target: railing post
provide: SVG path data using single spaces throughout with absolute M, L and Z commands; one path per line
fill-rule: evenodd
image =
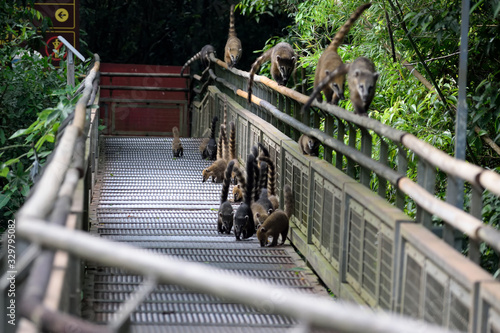
M 420 157 L 418 164 L 418 168 L 417 183 L 421 186 L 428 192 L 434 195 L 435 191 L 435 184 L 436 172 L 435 167 L 430 165 L 424 160 Z M 432 215 L 417 205 L 416 222 L 420 223 L 430 230 L 432 229 Z
M 365 128 L 361 128 L 361 152 L 366 156 L 370 158 L 371 158 L 372 150 L 372 137 L 370 133 Z M 368 168 L 361 166 L 360 175 L 360 180 L 362 184 L 369 188 L 370 188 L 371 172 L 372 171 Z
M 334 120 L 333 116 L 329 115 L 325 116 L 325 121 L 324 130 L 327 135 L 333 136 L 334 126 Z M 324 146 L 324 160 L 330 163 L 332 163 L 333 155 L 333 151 L 330 147 L 326 146 Z
M 63 37 L 61 36 L 57 36 L 58 40 L 60 41 L 66 46 L 68 54 L 67 57 L 68 61 L 67 62 L 67 84 L 71 86 L 75 86 L 74 64 L 74 55 L 75 55 L 83 61 L 85 61 L 85 58 Z
M 482 196 L 483 190 L 476 186 L 472 186 L 471 191 L 470 214 L 482 221 L 482 209 L 483 205 Z M 481 254 L 479 249 L 480 243 L 469 238 L 469 248 L 468 255 L 469 259 L 477 264 L 481 263 L 480 262 Z
M 379 162 L 387 166 L 389 166 L 389 162 L 388 158 L 389 154 L 389 146 L 384 140 L 382 137 L 378 137 L 380 138 L 380 149 Z M 384 178 L 380 176 L 378 176 L 378 195 L 383 198 L 386 198 L 387 184 L 387 179 Z
M 356 149 L 356 141 L 357 135 L 355 126 L 354 126 L 349 123 L 348 125 L 349 133 L 349 146 L 354 149 Z M 347 157 L 347 175 L 354 179 L 355 179 L 355 163 L 351 158 Z
M 463 189 L 464 181 L 455 177 L 451 175 L 448 175 L 448 185 L 446 193 L 446 201 L 452 205 L 460 209 L 463 209 Z M 462 247 L 462 233 L 455 229 L 451 226 L 447 224 L 443 224 L 443 240 L 453 247 L 459 251 L 461 251 Z M 460 194 L 457 192 L 461 192 Z
M 344 124 L 340 118 L 336 117 L 337 121 L 337 138 L 340 142 L 344 143 L 345 129 L 345 128 Z M 336 152 L 336 158 L 335 165 L 337 169 L 342 170 L 343 170 L 343 157 L 344 155 L 339 152 Z
M 397 170 L 400 175 L 406 177 L 407 175 L 408 163 L 406 150 L 400 145 L 399 144 L 398 149 Z M 398 188 L 396 191 L 396 206 L 403 211 L 406 203 L 406 197 L 405 193 Z

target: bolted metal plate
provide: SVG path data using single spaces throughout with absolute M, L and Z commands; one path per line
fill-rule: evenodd
M 317 283 L 310 278 L 307 270 L 297 262 L 290 245 L 272 248 L 260 246 L 255 236 L 246 240 L 236 241 L 234 235 L 218 234 L 217 221 L 222 184 L 208 182 L 202 183 L 201 171 L 213 162 L 202 160 L 199 150 L 200 139 L 181 138 L 184 148 L 184 157 L 173 158 L 171 148 L 172 138 L 132 137 L 107 137 L 102 140 L 102 152 L 91 217 L 92 232 L 97 236 L 120 242 L 126 242 L 141 249 L 179 258 L 183 260 L 206 264 L 216 269 L 224 269 L 241 276 L 265 281 L 273 285 L 287 286 L 298 292 L 318 292 Z M 131 332 L 163 332 L 168 328 L 168 332 L 252 332 L 264 330 L 268 332 L 284 332 L 297 324 L 288 318 L 269 314 L 265 307 L 260 309 L 226 302 L 213 296 L 197 293 L 175 285 L 159 285 L 131 315 Z M 131 274 L 118 268 L 98 266 L 88 262 L 86 274 L 84 304 L 90 304 L 90 310 L 82 311 L 89 319 L 98 323 L 106 323 L 112 320 L 115 312 L 144 281 L 143 276 Z M 232 187 L 228 198 L 232 201 Z

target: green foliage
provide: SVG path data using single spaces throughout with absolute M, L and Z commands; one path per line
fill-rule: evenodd
M 458 65 L 460 38 L 461 0 L 424 2 L 388 0 L 374 4 L 361 16 L 351 29 L 338 51 L 344 62 L 351 62 L 359 56 L 371 58 L 380 74 L 375 97 L 370 107 L 369 116 L 392 127 L 411 133 L 450 155 L 454 155 L 455 131 L 455 112 L 458 101 Z M 500 49 L 499 26 L 500 0 L 481 0 L 471 4 L 470 15 L 467 85 L 469 114 L 467 159 L 476 162 L 481 166 L 493 169 L 499 165 L 500 157 L 490 146 L 485 144 L 481 137 L 487 136 L 500 145 L 500 64 L 497 59 Z M 296 21 L 289 26 L 287 40 L 294 45 L 300 54 L 299 66 L 306 70 L 305 83 L 312 88 L 316 65 L 321 54 L 350 15 L 363 1 L 350 2 L 316 1 L 309 0 L 287 7 L 288 15 Z M 500 199 L 489 193 L 484 193 L 483 222 L 497 224 L 500 219 Z M 430 90 L 415 78 L 409 70 L 402 65 L 402 59 L 409 62 L 430 81 L 434 80 L 438 86 Z M 493 272 L 497 269 L 498 257 L 487 247 L 482 247 L 483 266 Z M 439 170 L 436 179 L 436 196 L 444 199 L 447 179 Z M 417 157 L 410 151 L 408 155 L 408 176 L 415 181 L 417 176 Z M 398 148 L 389 144 L 389 164 L 396 169 Z M 410 199 L 405 210 L 408 215 L 414 216 L 416 211 L 414 203 Z M 255 13 L 260 7 L 252 1 L 243 1 Z M 395 201 L 395 188 L 388 186 L 388 199 Z M 430 72 L 427 72 L 417 56 L 418 50 L 423 56 Z M 340 106 L 348 110 L 353 110 L 349 100 L 340 101 Z M 380 137 L 373 135 L 374 147 L 380 147 Z M 373 177 L 371 186 L 376 189 L 379 180 Z M 436 89 L 440 90 L 446 100 L 439 99 Z M 469 201 L 470 189 L 466 189 L 466 205 Z M 379 159 L 379 151 L 374 150 L 373 159 Z M 392 55 L 393 50 L 398 56 L 395 60 Z M 393 40 L 394 49 L 390 46 Z
M 72 95 L 74 88 L 66 88 L 65 62 L 60 69 L 54 68 L 48 57 L 42 57 L 30 48 L 40 44 L 41 38 L 33 23 L 36 19 L 41 30 L 49 25 L 39 13 L 28 7 L 24 7 L 17 2 L 1 2 L 0 7 L 0 32 L 3 42 L 0 52 L 0 142 L 2 146 L 0 150 L 0 221 L 7 221 L 23 203 L 32 183 L 30 172 L 34 166 L 42 165 L 54 146 L 55 136 L 60 123 L 71 112 L 76 99 L 67 99 L 66 95 Z M 36 150 L 39 161 L 35 161 L 33 146 Z M 83 64 L 76 68 L 77 73 L 82 71 Z

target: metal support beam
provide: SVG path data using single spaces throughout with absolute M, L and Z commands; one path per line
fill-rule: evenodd
M 460 51 L 459 62 L 459 80 L 458 84 L 459 88 L 455 132 L 455 159 L 460 160 L 465 160 L 467 132 L 467 114 L 468 114 L 466 97 L 467 99 L 467 69 L 469 18 L 470 0 L 462 0 L 462 10 L 461 15 L 462 19 L 461 26 Z M 448 177 L 447 196 L 446 201 L 458 208 L 463 209 L 464 195 L 464 182 L 461 178 L 455 177 Z M 443 229 L 443 239 L 460 250 L 462 245 L 461 235 L 453 230 L 450 226 L 445 225 Z

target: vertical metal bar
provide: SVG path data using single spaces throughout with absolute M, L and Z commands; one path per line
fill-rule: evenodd
M 455 134 L 455 158 L 459 160 L 465 160 L 467 121 L 467 95 L 466 91 L 467 85 L 467 70 L 469 19 L 470 0 L 462 0 L 460 49 L 459 64 L 459 87 L 456 119 Z M 463 208 L 464 194 L 464 184 L 463 179 L 448 177 L 448 182 L 446 200 L 449 203 L 461 209 Z M 443 239 L 461 250 L 462 244 L 461 236 L 446 224 L 443 228 Z
M 344 143 L 345 129 L 344 124 L 340 118 L 336 117 L 337 123 L 337 139 L 343 143 Z M 338 152 L 336 154 L 336 160 L 335 165 L 337 169 L 342 170 L 343 170 L 343 154 L 342 154 Z
M 436 172 L 435 167 L 426 162 L 423 158 L 419 158 L 418 168 L 417 183 L 421 186 L 428 192 L 434 195 L 435 191 L 435 184 Z M 430 230 L 432 229 L 432 215 L 417 205 L 416 221 L 424 226 Z
M 483 190 L 475 186 L 472 186 L 471 191 L 470 214 L 482 221 L 482 209 L 483 205 L 482 194 Z M 479 265 L 481 257 L 480 248 L 480 243 L 476 241 L 469 239 L 469 247 L 468 256 L 470 260 Z
M 388 158 L 389 152 L 389 145 L 384 141 L 382 137 L 380 137 L 380 151 L 379 162 L 387 166 L 389 166 L 389 162 Z M 386 198 L 387 185 L 387 181 L 384 177 L 378 176 L 378 195 L 383 198 Z
M 289 98 L 285 99 L 285 109 L 284 111 L 287 115 L 292 116 L 291 107 L 291 102 Z M 290 138 L 291 134 L 290 126 L 286 124 L 283 124 L 283 133 Z
M 67 54 L 67 84 L 70 86 L 74 87 L 75 85 L 75 75 L 74 60 L 74 56 L 72 51 L 68 47 Z
M 407 175 L 408 163 L 407 158 L 406 151 L 402 145 L 399 145 L 398 149 L 398 153 L 397 170 L 400 175 L 405 176 Z M 406 202 L 406 194 L 399 189 L 397 189 L 396 192 L 396 206 L 402 210 L 404 210 L 404 209 Z
M 307 111 L 302 114 L 302 122 L 308 126 L 310 127 L 311 125 L 311 109 L 308 109 Z M 294 102 L 296 110 L 298 110 L 298 113 L 300 113 L 301 107 L 298 102 Z
M 366 156 L 371 158 L 372 150 L 372 137 L 370 133 L 365 128 L 361 128 L 361 152 Z M 370 186 L 371 175 L 371 171 L 370 169 L 365 167 L 361 167 L 360 174 L 360 180 L 362 184 L 369 188 Z
M 333 116 L 329 115 L 328 114 L 325 118 L 324 132 L 329 136 L 333 136 L 334 126 L 334 120 Z M 333 149 L 327 146 L 324 146 L 324 160 L 330 163 L 332 163 L 333 155 Z
M 355 127 L 349 123 L 348 125 L 349 133 L 349 146 L 355 149 L 356 147 L 356 140 L 357 135 Z M 351 158 L 347 157 L 347 175 L 354 179 L 355 179 L 355 163 Z
M 318 128 L 319 130 L 321 123 L 321 118 L 318 112 L 314 112 L 313 117 L 313 126 L 314 128 Z

